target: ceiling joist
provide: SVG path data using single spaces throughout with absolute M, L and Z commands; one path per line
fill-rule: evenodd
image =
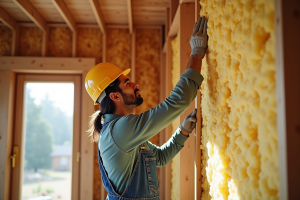
M 129 31 L 131 35 L 133 31 L 133 25 L 132 10 L 132 4 L 131 0 L 127 0 L 127 5 L 128 17 Z
M 52 1 L 54 5 L 57 9 L 59 13 L 60 13 L 62 17 L 68 25 L 69 27 L 72 31 L 72 32 L 76 32 L 77 30 L 76 22 L 75 21 L 72 14 L 71 13 L 67 6 L 63 0 L 52 0 Z
M 29 0 L 11 0 L 31 19 L 39 28 L 40 28 L 44 31 L 47 31 L 47 24 L 43 17 L 40 14 L 36 9 L 31 3 Z
M 1 21 L 7 26 L 11 29 L 14 30 L 16 30 L 17 23 L 15 19 L 0 6 L 0 21 Z
M 105 34 L 106 34 L 106 29 L 103 15 L 102 14 L 98 0 L 89 0 L 91 6 L 95 16 L 98 24 L 102 33 Z

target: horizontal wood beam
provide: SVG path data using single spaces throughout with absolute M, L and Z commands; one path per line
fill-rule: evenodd
M 129 31 L 131 35 L 133 31 L 133 25 L 132 10 L 132 4 L 131 0 L 127 0 L 127 7 L 128 17 Z
M 76 32 L 77 30 L 76 22 L 75 21 L 73 16 L 67 6 L 63 0 L 52 0 L 53 3 L 56 8 L 61 15 L 62 17 L 68 25 L 69 27 L 72 31 L 72 32 Z
M 11 29 L 14 30 L 16 30 L 17 23 L 15 19 L 4 9 L 0 6 L 0 21 L 1 21 L 7 26 Z
M 47 24 L 43 17 L 40 14 L 32 4 L 29 0 L 11 0 L 31 19 L 39 28 L 40 28 L 44 31 L 47 31 Z
M 33 72 L 60 73 L 81 73 L 88 70 L 95 65 L 95 58 L 68 58 L 38 57 L 4 56 L 0 58 L 0 70 L 12 70 L 18 72 Z
M 106 34 L 106 29 L 103 15 L 102 14 L 98 0 L 89 0 L 91 6 L 94 14 L 96 18 L 96 20 L 99 26 L 102 33 L 105 34 Z

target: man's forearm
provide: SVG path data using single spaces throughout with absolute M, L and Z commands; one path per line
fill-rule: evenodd
M 190 58 L 189 62 L 187 66 L 187 68 L 191 68 L 196 70 L 200 73 L 201 73 L 202 61 L 202 56 L 200 55 L 192 55 Z

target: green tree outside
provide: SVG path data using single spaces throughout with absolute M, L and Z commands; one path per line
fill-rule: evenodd
M 30 169 L 34 169 L 35 173 L 39 168 L 50 168 L 52 161 L 50 155 L 52 151 L 53 147 L 53 134 L 51 128 L 49 124 L 46 120 L 42 118 L 42 106 L 37 105 L 34 103 L 34 99 L 30 96 L 30 90 L 26 89 L 26 107 L 25 130 L 25 168 Z

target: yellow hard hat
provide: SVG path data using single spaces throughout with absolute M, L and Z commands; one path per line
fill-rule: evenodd
M 98 104 L 97 100 L 102 93 L 105 89 L 108 86 L 120 76 L 123 74 L 125 77 L 130 71 L 130 69 L 125 69 L 127 70 L 123 71 L 121 69 L 114 65 L 110 63 L 101 63 L 96 65 L 91 69 L 90 69 L 86 76 L 85 81 L 85 87 L 88 93 L 93 100 L 95 105 L 97 105 Z

